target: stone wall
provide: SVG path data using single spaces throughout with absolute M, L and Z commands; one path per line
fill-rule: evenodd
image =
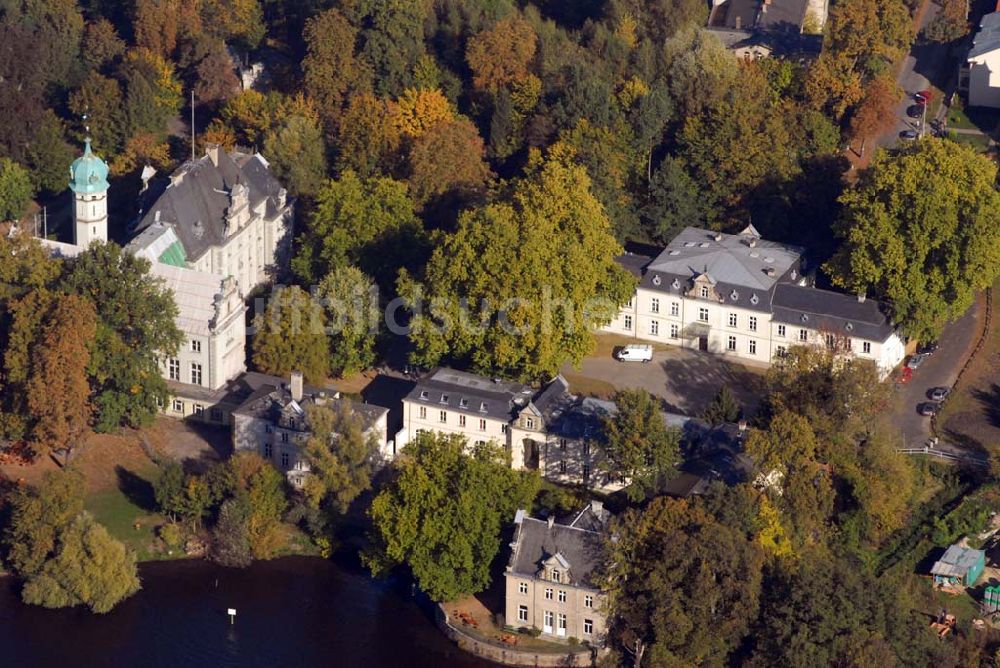
M 436 609 L 436 623 L 446 636 L 458 645 L 462 650 L 500 664 L 512 666 L 534 667 L 538 668 L 551 667 L 577 666 L 582 667 L 596 665 L 596 657 L 602 651 L 580 646 L 574 647 L 567 645 L 565 652 L 538 652 L 514 647 L 475 636 L 452 624 L 446 611 L 439 605 Z

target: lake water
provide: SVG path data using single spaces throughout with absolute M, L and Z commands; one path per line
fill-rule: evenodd
M 492 665 L 461 651 L 436 630 L 430 612 L 409 595 L 409 586 L 375 581 L 359 569 L 314 558 L 287 558 L 257 563 L 245 570 L 228 569 L 200 561 L 161 562 L 139 566 L 144 589 L 106 615 L 93 615 L 82 609 L 52 611 L 21 604 L 14 581 L 0 578 L 0 665 L 12 667 L 131 667 L 312 666 L 384 668 L 427 667 L 483 668 Z M 231 626 L 226 609 L 237 609 L 235 624 Z

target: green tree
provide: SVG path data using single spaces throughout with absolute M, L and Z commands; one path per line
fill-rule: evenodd
M 616 412 L 604 420 L 604 447 L 607 460 L 606 465 L 610 474 L 627 477 L 630 483 L 626 491 L 631 500 L 637 501 L 661 490 L 668 477 L 674 472 L 679 456 L 679 432 L 667 427 L 658 400 L 643 389 L 618 391 L 615 395 Z
M 703 419 L 714 425 L 726 423 L 734 423 L 739 419 L 742 413 L 742 409 L 727 385 L 722 385 L 703 415 Z
M 56 552 L 59 533 L 83 511 L 84 482 L 82 476 L 72 471 L 46 472 L 37 487 L 20 487 L 9 497 L 10 511 L 10 520 L 2 539 L 7 550 L 6 557 L 7 564 L 21 577 L 27 578 L 39 572 L 45 562 Z
M 740 73 L 739 63 L 713 33 L 707 30 L 692 27 L 684 30 L 665 43 L 662 57 L 668 72 L 668 88 L 680 119 L 698 115 L 707 109 L 716 106 L 737 83 Z
M 364 63 L 355 59 L 355 51 L 358 40 L 358 32 L 338 9 L 332 8 L 316 14 L 307 20 L 303 33 L 307 51 L 302 63 L 304 89 L 316 101 L 325 125 L 330 132 L 339 128 L 340 117 L 348 100 L 355 95 L 368 91 L 371 86 L 371 76 Z
M 353 4 L 350 18 L 354 26 L 364 26 L 359 34 L 360 46 L 359 57 L 373 74 L 376 92 L 381 95 L 397 95 L 412 84 L 414 70 L 421 57 L 425 54 L 424 37 L 424 24 L 433 4 L 424 0 L 362 0 Z
M 95 613 L 107 613 L 120 601 L 140 590 L 135 556 L 119 541 L 111 537 L 105 528 L 96 522 L 89 513 L 83 512 L 59 533 L 55 554 L 34 574 L 26 580 L 22 594 L 25 603 L 51 608 L 56 608 L 86 605 Z
M 184 487 L 185 479 L 183 468 L 180 463 L 174 460 L 170 460 L 161 467 L 160 474 L 153 485 L 156 504 L 162 513 L 174 520 L 183 513 L 185 489 Z
M 375 575 L 382 575 L 398 565 L 405 565 L 415 578 L 418 586 L 435 601 L 449 600 L 486 589 L 489 585 L 491 565 L 500 548 L 502 530 L 518 508 L 528 508 L 539 487 L 538 474 L 510 470 L 508 456 L 500 445 L 490 444 L 476 445 L 468 455 L 465 439 L 457 435 L 422 433 L 406 447 L 403 457 L 398 460 L 397 476 L 374 500 L 368 514 L 372 520 L 371 547 L 362 557 Z
M 629 510 L 618 519 L 613 530 L 614 539 L 606 542 L 606 565 L 603 588 L 607 591 L 610 632 L 632 656 L 634 666 L 727 665 L 728 657 L 741 645 L 758 613 L 764 560 L 762 550 L 738 531 L 718 523 L 697 504 L 659 496 L 643 511 Z
M 310 119 L 300 116 L 291 116 L 284 119 L 264 135 L 264 152 L 270 163 L 275 176 L 288 186 L 289 191 L 296 195 L 314 195 L 322 185 L 326 172 L 325 146 L 322 132 L 316 123 Z
M 306 410 L 310 433 L 303 450 L 303 454 L 311 469 L 305 484 L 305 493 L 311 505 L 315 508 L 326 507 L 340 515 L 345 514 L 353 500 L 370 487 L 377 455 L 377 440 L 373 434 L 365 435 L 362 417 L 350 409 L 349 405 L 343 404 L 337 408 L 327 406 L 309 405 Z
M 379 307 L 378 292 L 374 283 L 357 268 L 350 266 L 335 267 L 323 280 L 315 293 L 324 308 L 326 325 L 329 338 L 330 370 L 332 374 L 341 377 L 369 368 L 376 361 L 375 346 L 380 324 L 381 311 Z
M 244 568 L 254 561 L 249 536 L 249 528 L 251 512 L 248 501 L 244 496 L 225 501 L 220 508 L 217 522 L 213 530 L 212 541 L 212 559 L 225 566 Z
M 649 184 L 648 200 L 641 213 L 651 236 L 661 243 L 667 243 L 687 226 L 707 227 L 714 218 L 714 213 L 710 204 L 699 188 L 696 182 L 688 173 L 681 160 L 668 156 L 655 171 Z
M 293 270 L 307 283 L 316 283 L 339 266 L 357 265 L 384 289 L 391 286 L 400 267 L 407 266 L 422 244 L 422 228 L 405 184 L 386 177 L 361 179 L 351 171 L 345 171 L 338 180 L 329 180 L 320 190 L 306 231 L 301 239 L 299 252 L 292 262 Z
M 78 89 L 71 93 L 69 99 L 69 109 L 78 117 L 87 116 L 86 126 L 90 129 L 79 133 L 75 138 L 79 141 L 90 135 L 93 141 L 94 150 L 103 155 L 112 156 L 118 153 L 124 146 L 129 130 L 126 118 L 121 87 L 115 79 L 105 77 L 95 71 L 91 71 Z
M 145 132 L 161 135 L 166 134 L 166 124 L 179 113 L 182 101 L 180 82 L 176 78 L 172 63 L 146 49 L 136 48 L 127 52 L 121 67 L 121 76 L 124 82 L 125 95 L 124 108 L 128 121 L 129 135 Z
M 83 436 L 88 433 L 93 412 L 87 373 L 90 356 L 90 349 L 97 325 L 97 316 L 94 307 L 87 299 L 73 295 L 63 295 L 55 298 L 43 323 L 40 339 L 32 349 L 32 371 L 26 385 L 28 397 L 27 406 L 34 423 L 32 438 L 33 445 L 43 450 L 66 449 L 67 453 L 76 447 Z
M 126 252 L 114 243 L 95 243 L 68 264 L 61 289 L 88 299 L 97 308 L 98 324 L 88 371 L 96 399 L 98 431 L 111 431 L 124 424 L 136 426 L 148 423 L 158 412 L 158 403 L 167 401 L 167 389 L 159 368 L 160 357 L 173 355 L 184 338 L 175 322 L 177 307 L 170 289 L 160 280 L 150 275 L 150 261 Z
M 962 315 L 970 306 L 976 292 L 991 285 L 1000 271 L 1000 195 L 995 188 L 997 165 L 968 147 L 951 141 L 930 138 L 896 154 L 878 153 L 856 186 L 841 195 L 842 214 L 835 231 L 844 243 L 826 267 L 836 285 L 860 294 L 873 293 L 888 302 L 892 317 L 906 335 L 921 340 L 935 339 L 944 324 Z
M 613 260 L 621 250 L 611 234 L 611 225 L 601 205 L 591 192 L 589 178 L 568 149 L 553 150 L 545 161 L 535 155 L 524 178 L 508 183 L 505 194 L 492 203 L 462 214 L 455 232 L 447 236 L 435 250 L 418 283 L 402 279 L 399 289 L 414 309 L 429 304 L 429 310 L 414 312 L 410 336 L 415 348 L 410 359 L 419 364 L 434 365 L 446 358 L 468 363 L 479 371 L 526 378 L 552 376 L 565 361 L 578 362 L 594 348 L 592 328 L 608 321 L 633 290 L 632 279 Z M 480 313 L 469 313 L 469 306 Z
M 25 150 L 24 159 L 31 172 L 32 183 L 35 190 L 50 193 L 62 192 L 67 186 L 67 167 L 75 157 L 73 148 L 66 142 L 64 123 L 51 109 L 46 109 L 34 123 L 35 135 Z
M 93 71 L 99 70 L 122 55 L 126 48 L 125 42 L 119 37 L 113 24 L 105 18 L 99 18 L 86 24 L 84 31 L 81 55 L 88 70 Z
M 20 165 L 7 158 L 0 158 L 0 221 L 19 220 L 35 193 L 30 173 Z
M 308 293 L 297 286 L 275 287 L 264 312 L 256 314 L 253 321 L 252 359 L 256 368 L 265 373 L 285 376 L 294 371 L 301 371 L 311 383 L 324 379 L 329 372 L 329 350 L 325 332 L 324 314 L 321 305 Z

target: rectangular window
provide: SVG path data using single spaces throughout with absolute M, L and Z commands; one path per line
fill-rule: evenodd
M 709 318 L 709 312 L 707 308 L 699 308 L 699 313 L 698 320 L 702 322 L 708 322 Z
M 287 444 L 289 441 L 289 434 L 286 432 L 282 432 L 281 435 L 281 442 Z
M 525 428 L 530 429 L 534 429 L 534 422 L 533 418 L 527 417 L 526 417 L 524 423 L 525 421 Z
M 590 619 L 584 619 L 583 626 L 583 635 L 592 635 L 593 631 L 593 621 Z
M 865 354 L 870 354 L 871 352 L 871 343 L 865 340 L 862 344 L 862 352 Z
M 679 316 L 679 309 L 680 303 L 675 301 L 671 303 L 671 308 L 670 315 L 675 317 Z
M 567 599 L 567 592 L 564 590 L 559 590 L 558 593 L 558 601 L 561 603 L 565 603 Z
M 737 341 L 735 336 L 729 336 L 727 342 L 727 351 L 735 351 L 736 349 Z
M 544 611 L 543 620 L 543 632 L 551 634 L 553 625 L 554 616 L 551 611 Z
M 528 622 L 528 610 L 527 606 L 523 605 L 519 605 L 518 610 L 518 621 L 523 622 Z
M 439 412 L 439 422 L 442 423 L 447 423 L 447 411 L 443 410 Z
M 559 438 L 559 445 L 560 449 L 565 450 L 567 446 L 567 439 L 563 438 Z
M 193 407 L 194 415 L 198 417 L 203 417 L 204 413 L 204 406 L 196 403 Z
M 202 365 L 199 363 L 191 363 L 191 368 L 190 372 L 191 376 L 191 383 L 195 385 L 202 385 Z
M 218 408 L 210 408 L 210 420 L 216 422 L 222 422 L 222 410 Z
M 679 326 L 676 324 L 670 324 L 670 339 L 677 339 L 679 336 Z
M 627 308 L 632 309 L 634 306 L 634 297 L 633 297 L 631 298 L 630 298 L 626 305 Z
M 786 326 L 782 324 L 777 326 L 777 336 L 783 338 L 786 336 Z
M 566 474 L 567 470 L 567 465 L 565 460 L 559 462 L 559 473 L 562 474 Z
M 589 456 L 590 452 L 590 442 L 588 441 L 584 441 L 582 445 L 582 449 L 583 455 L 588 456 Z
M 487 424 L 485 419 L 479 419 L 479 427 L 480 431 L 485 431 L 487 427 Z
M 281 454 L 281 467 L 287 471 L 289 467 L 289 455 L 286 451 Z
M 556 634 L 559 636 L 566 636 L 567 620 L 567 616 L 563 613 L 558 613 L 558 622 Z
M 728 323 L 730 327 L 737 327 L 738 323 L 738 317 L 736 313 L 730 313 L 728 316 Z
M 191 340 L 191 351 L 197 353 L 201 353 L 201 341 L 197 340 Z
M 835 338 L 833 334 L 828 333 L 825 337 L 826 344 L 827 348 L 832 349 L 835 347 Z
M 748 345 L 749 354 L 756 355 L 757 351 L 757 344 L 756 340 L 750 339 Z
M 556 582 L 561 582 L 561 573 L 558 569 L 553 569 L 552 572 L 552 580 Z
M 184 412 L 184 402 L 180 400 L 175 399 L 172 403 L 172 407 L 173 411 L 183 414 Z
M 808 331 L 804 329 L 800 329 L 799 332 L 799 340 L 805 343 L 808 339 Z
M 749 318 L 749 330 L 752 331 L 757 331 L 757 321 L 758 323 L 757 317 L 753 316 L 752 316 L 750 317 Z
M 651 298 L 650 309 L 652 313 L 659 313 L 659 298 Z
M 263 447 L 263 457 L 269 461 L 272 457 L 272 445 L 269 443 L 265 443 Z
M 525 582 L 520 582 L 519 585 L 519 593 L 525 596 L 528 592 L 528 584 Z
M 657 320 L 651 320 L 649 324 L 649 331 L 650 335 L 654 335 L 654 336 L 658 335 L 659 331 L 659 324 Z
M 273 427 L 271 424 L 267 424 L 266 426 L 265 424 L 265 432 L 269 434 L 272 433 L 273 429 Z
M 591 595 L 585 595 L 584 598 L 584 607 L 587 608 L 593 608 L 593 596 Z
M 460 415 L 459 418 L 459 426 L 463 428 L 466 426 L 466 416 L 464 415 Z
M 419 418 L 422 419 L 426 419 L 427 415 L 426 407 L 422 406 L 420 406 L 418 412 Z
M 625 330 L 632 331 L 632 315 L 625 315 L 623 321 L 623 327 Z
M 180 361 L 177 359 L 171 358 L 168 362 L 169 379 L 175 381 L 180 381 Z
M 506 434 L 508 431 L 508 425 L 506 424 L 502 424 L 501 427 L 501 433 Z
M 589 478 L 590 474 L 590 465 L 586 464 L 585 463 L 582 467 L 582 475 L 585 480 Z
M 709 296 L 709 288 L 706 286 L 702 286 L 700 290 L 700 294 L 702 298 L 706 298 L 706 300 Z
M 552 600 L 553 598 L 553 589 L 551 588 L 546 588 L 544 591 L 544 596 L 546 600 Z
M 787 350 L 785 346 L 780 345 L 776 347 L 776 356 L 780 358 L 780 357 L 784 357 L 787 353 Z

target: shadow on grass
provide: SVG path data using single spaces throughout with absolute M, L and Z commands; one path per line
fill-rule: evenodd
M 118 486 L 122 493 L 134 504 L 143 510 L 152 512 L 156 510 L 155 495 L 153 485 L 145 479 L 122 466 L 118 465 L 115 469 L 118 480 Z
M 991 383 L 988 389 L 974 389 L 971 394 L 981 405 L 983 413 L 992 427 L 1000 428 L 1000 386 L 996 383 Z

